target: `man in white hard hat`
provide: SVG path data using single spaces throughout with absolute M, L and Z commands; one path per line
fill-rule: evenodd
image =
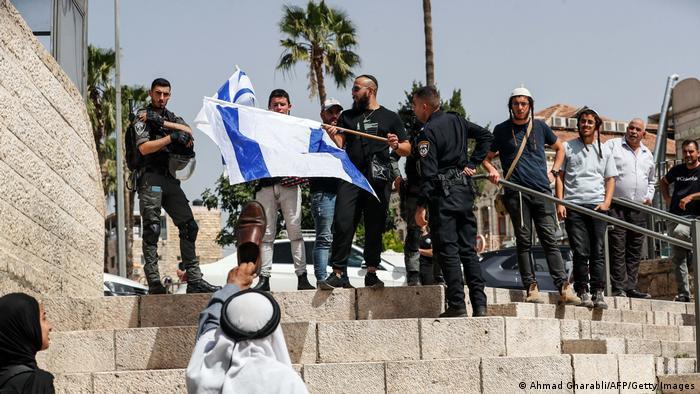
M 488 172 L 489 180 L 496 185 L 502 177 L 491 161 L 498 153 L 506 180 L 542 193 L 552 194 L 550 183 L 547 173 L 547 163 L 544 149 L 547 145 L 556 152 L 556 158 L 563 155 L 562 143 L 549 127 L 542 121 L 534 119 L 534 100 L 529 90 L 521 86 L 512 91 L 508 101 L 509 119 L 494 127 L 494 139 L 489 152 L 482 165 Z M 527 292 L 527 302 L 543 303 L 535 275 L 534 262 L 532 251 L 532 222 L 544 251 L 552 280 L 560 291 L 560 304 L 579 305 L 582 301 L 575 296 L 567 279 L 563 260 L 555 235 L 557 223 L 555 206 L 552 202 L 510 189 L 504 187 L 503 202 L 512 221 L 515 232 L 518 265 L 523 284 Z

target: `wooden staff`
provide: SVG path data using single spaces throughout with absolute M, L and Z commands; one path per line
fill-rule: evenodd
M 388 139 L 386 138 L 370 134 L 354 130 L 344 128 L 327 124 L 322 124 L 322 126 L 333 127 L 335 127 L 339 130 L 343 131 L 344 133 L 348 133 L 375 140 L 383 142 L 388 142 Z

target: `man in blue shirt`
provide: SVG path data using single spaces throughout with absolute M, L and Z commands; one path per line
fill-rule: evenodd
M 547 173 L 547 163 L 544 149 L 546 145 L 555 151 L 557 157 L 563 156 L 562 143 L 544 122 L 534 119 L 534 101 L 528 89 L 521 87 L 513 90 L 508 102 L 510 118 L 494 128 L 494 139 L 489 152 L 482 164 L 489 174 L 489 180 L 497 185 L 501 175 L 491 161 L 498 153 L 502 169 L 507 173 L 515 160 L 523 140 L 527 137 L 523 151 L 516 163 L 511 176 L 506 180 L 542 193 L 552 194 Z M 545 302 L 540 296 L 535 274 L 531 251 L 532 243 L 532 222 L 544 250 L 550 273 L 555 284 L 560 292 L 560 304 L 580 305 L 580 299 L 574 295 L 568 282 L 561 253 L 555 237 L 557 224 L 554 204 L 549 201 L 505 188 L 503 201 L 512 221 L 515 232 L 519 271 L 527 294 L 527 301 L 537 303 Z

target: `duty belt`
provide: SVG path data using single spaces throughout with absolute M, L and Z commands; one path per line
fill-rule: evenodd
M 442 188 L 443 192 L 445 196 L 449 196 L 449 190 L 451 186 L 458 185 L 468 185 L 468 180 L 463 171 L 459 170 L 455 168 L 451 168 L 445 172 L 437 175 L 437 179 L 439 184 Z

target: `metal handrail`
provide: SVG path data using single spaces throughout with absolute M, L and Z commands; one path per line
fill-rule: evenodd
M 621 220 L 593 210 L 557 198 L 548 194 L 532 190 L 526 187 L 501 179 L 498 183 L 502 183 L 506 187 L 528 194 L 543 198 L 564 206 L 569 209 L 588 215 L 596 219 L 602 220 L 632 231 L 646 235 L 650 237 L 662 240 L 674 245 L 678 246 L 692 251 L 693 247 L 692 243 L 680 240 L 666 235 L 660 234 L 646 228 L 634 225 Z
M 645 212 L 651 215 L 660 217 L 670 221 L 688 226 L 690 227 L 691 221 L 682 217 L 668 212 L 663 210 L 635 202 L 626 198 L 613 198 L 613 203 L 614 203 L 630 208 Z

